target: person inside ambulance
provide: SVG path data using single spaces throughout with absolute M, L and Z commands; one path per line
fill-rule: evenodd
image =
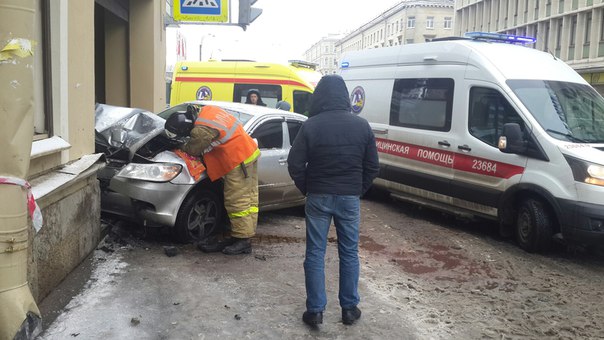
M 267 106 L 262 100 L 260 93 L 260 91 L 256 89 L 250 89 L 247 93 L 246 102 L 244 103 L 249 104 L 263 106 Z
M 186 112 L 176 112 L 169 117 L 165 124 L 166 134 L 172 138 L 191 137 L 180 148 L 190 155 L 202 158 L 205 164 L 208 177 L 213 181 L 223 178 L 224 205 L 231 222 L 231 237 L 220 240 L 213 236 L 197 245 L 199 249 L 205 252 L 216 252 L 221 251 L 226 255 L 247 254 L 251 253 L 251 244 L 250 239 L 255 235 L 258 213 L 258 187 L 257 162 L 260 152 L 255 141 L 245 132 L 242 125 L 236 118 L 217 106 L 204 106 L 198 111 L 194 106 L 189 105 Z

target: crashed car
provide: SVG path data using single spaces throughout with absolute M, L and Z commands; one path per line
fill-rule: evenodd
M 306 117 L 292 112 L 241 103 L 196 101 L 177 105 L 157 114 L 140 109 L 119 107 L 102 104 L 97 104 L 95 112 L 96 152 L 105 154 L 106 163 L 97 174 L 101 188 L 101 208 L 104 213 L 118 216 L 132 220 L 149 227 L 170 227 L 178 240 L 185 242 L 200 240 L 219 230 L 227 223 L 223 202 L 221 181 L 211 182 L 205 173 L 197 174 L 189 168 L 184 158 L 178 155 L 178 147 L 183 141 L 170 139 L 164 132 L 165 119 L 176 111 L 186 111 L 187 105 L 193 105 L 198 109 L 204 105 L 216 105 L 233 115 L 243 124 L 245 130 L 257 141 L 261 154 L 258 163 L 259 195 L 259 210 L 264 211 L 285 208 L 304 204 L 304 197 L 295 186 L 288 173 L 287 160 L 289 150 Z

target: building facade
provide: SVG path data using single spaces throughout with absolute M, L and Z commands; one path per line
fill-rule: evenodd
M 462 36 L 465 32 L 476 31 L 485 31 L 532 36 L 538 40 L 530 47 L 549 52 L 565 61 L 579 73 L 601 93 L 604 93 L 604 0 L 458 0 L 456 5 L 455 24 L 455 35 Z
M 29 140 L 14 141 L 0 146 L 3 152 L 10 154 L 13 145 L 31 145 L 31 153 L 25 161 L 24 179 L 31 183 L 33 195 L 41 209 L 45 223 L 33 238 L 28 263 L 28 281 L 34 298 L 39 301 L 43 298 L 96 247 L 100 239 L 100 190 L 95 170 L 103 163 L 101 156 L 95 153 L 95 104 L 100 103 L 141 108 L 156 112 L 165 107 L 165 28 L 166 2 L 153 0 L 19 0 L 19 6 L 14 5 L 15 0 L 0 0 L 0 6 L 9 9 L 0 11 L 1 21 L 9 27 L 31 27 L 31 36 L 12 36 L 8 29 L 1 33 L 4 42 L 14 38 L 33 42 L 31 55 L 0 64 L 4 68 L 21 62 L 29 64 L 25 69 L 32 71 L 31 86 L 22 86 L 21 95 L 27 99 L 27 114 L 32 116 L 33 128 L 27 119 L 16 129 L 22 129 Z M 31 6 L 31 20 L 24 20 L 15 16 L 26 3 Z M 13 110 L 17 100 L 10 98 L 1 102 L 2 110 Z M 9 124 L 0 127 L 5 135 L 11 133 Z M 10 197 L 0 196 L 0 204 L 4 204 Z M 12 158 L 3 158 L 8 163 Z
M 317 64 L 317 71 L 324 75 L 329 74 L 335 74 L 337 70 L 337 63 L 336 44 L 342 36 L 338 34 L 330 34 L 326 37 L 324 37 L 308 49 L 304 54 L 304 60 Z
M 342 53 L 359 50 L 392 46 L 430 41 L 434 39 L 453 35 L 454 5 L 454 0 L 425 0 L 421 1 L 403 1 L 382 13 L 372 20 L 347 35 L 336 43 L 336 50 L 339 57 Z

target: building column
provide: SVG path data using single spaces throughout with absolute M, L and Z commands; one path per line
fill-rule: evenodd
M 131 92 L 130 96 L 131 106 L 146 109 L 153 112 L 157 112 L 165 108 L 166 104 L 165 76 L 166 62 L 164 17 L 166 1 L 144 0 L 130 1 L 130 84 Z
M 0 126 L 0 171 L 0 180 L 12 182 L 16 179 L 23 182 L 28 173 L 34 125 L 33 112 L 33 53 L 40 53 L 34 46 L 33 37 L 35 8 L 33 0 L 0 0 L 0 107 L 3 117 L 3 122 Z M 34 338 L 41 329 L 41 316 L 30 290 L 27 280 L 28 255 L 31 244 L 29 237 L 30 231 L 27 212 L 27 189 L 17 185 L 0 183 L 0 339 L 12 339 L 18 337 L 26 339 Z

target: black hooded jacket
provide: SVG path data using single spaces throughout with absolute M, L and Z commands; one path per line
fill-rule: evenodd
M 262 100 L 259 90 L 253 89 L 251 89 L 247 92 L 245 104 L 252 104 L 251 100 L 250 98 L 251 94 L 256 94 L 258 98 L 257 104 L 255 105 L 263 106 L 267 106 Z
M 379 171 L 378 157 L 374 135 L 367 121 L 351 113 L 351 107 L 346 86 L 342 78 L 337 75 L 327 75 L 322 78 L 312 95 L 309 112 L 309 118 L 302 126 L 289 153 L 288 162 L 288 170 L 298 189 L 305 194 L 362 195 L 367 191 Z

